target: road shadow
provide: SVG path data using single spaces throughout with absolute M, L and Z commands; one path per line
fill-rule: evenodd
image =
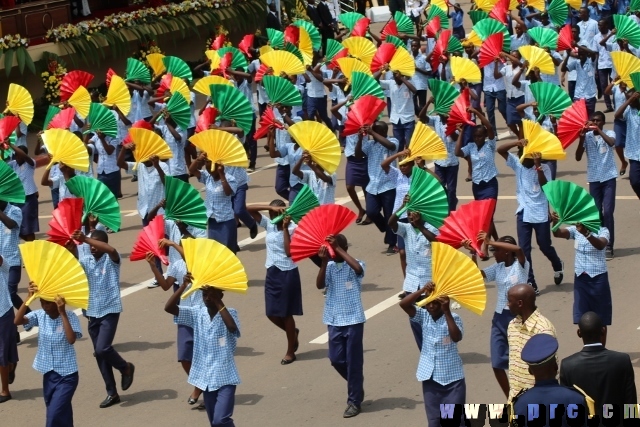
M 579 171 L 575 170 L 571 171 L 562 171 L 558 170 L 556 174 L 556 179 L 567 176 L 573 176 L 580 175 L 584 173 L 585 172 L 581 170 Z
M 365 283 L 363 284 L 362 285 L 362 290 L 363 292 L 367 291 L 386 291 L 396 289 L 392 287 L 381 287 L 378 285 L 371 283 Z
M 126 407 L 130 407 L 142 403 L 160 400 L 174 400 L 178 397 L 178 393 L 176 390 L 168 389 L 161 389 L 157 390 L 146 390 L 134 393 L 124 395 L 120 395 L 122 402 L 119 406 Z
M 615 258 L 619 258 L 637 254 L 640 253 L 640 247 L 636 247 L 632 248 L 616 248 L 615 251 Z
M 11 389 L 12 399 L 18 401 L 34 400 L 38 398 L 43 398 L 43 388 L 38 388 L 36 389 L 18 389 L 20 390 Z
M 410 410 L 415 409 L 417 405 L 422 405 L 424 402 L 412 399 L 405 397 L 391 397 L 383 398 L 372 400 L 368 402 L 365 395 L 365 399 L 362 405 L 366 406 L 366 412 L 377 412 L 387 410 L 401 409 Z
M 248 281 L 248 286 L 249 288 L 264 287 L 264 279 L 254 279 Z
M 249 405 L 251 406 L 256 404 L 264 397 L 263 395 L 255 394 L 237 394 L 235 397 L 235 404 L 238 405 Z
M 316 349 L 304 352 L 296 353 L 296 357 L 298 361 L 311 360 L 319 360 L 328 358 L 328 349 L 324 348 L 320 349 Z
M 543 289 L 540 289 L 540 295 L 550 294 L 557 293 L 569 293 L 573 292 L 573 283 L 564 281 L 559 285 L 554 285 L 552 284 L 547 286 Z
M 263 355 L 265 353 L 263 352 L 257 352 L 251 347 L 237 347 L 235 352 L 235 356 L 242 356 L 247 357 Z
M 464 353 L 460 353 L 460 356 L 464 364 L 487 364 L 491 362 L 490 357 L 484 354 L 479 353 L 475 352 L 468 352 Z
M 144 341 L 131 341 L 129 342 L 119 343 L 112 345 L 116 350 L 123 353 L 133 351 L 144 351 L 152 349 L 156 349 L 161 350 L 166 349 L 170 347 L 174 344 L 174 341 L 170 341 L 153 343 Z

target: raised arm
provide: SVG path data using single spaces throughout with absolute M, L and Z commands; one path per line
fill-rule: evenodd
M 72 239 L 79 242 L 88 244 L 94 247 L 99 251 L 107 254 L 113 263 L 120 263 L 120 257 L 116 249 L 105 242 L 85 236 L 81 231 L 78 230 L 73 233 Z

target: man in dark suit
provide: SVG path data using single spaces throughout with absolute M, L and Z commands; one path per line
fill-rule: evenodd
M 583 340 L 584 346 L 582 350 L 562 360 L 560 372 L 560 384 L 571 387 L 576 386 L 580 388 L 595 401 L 596 414 L 602 418 L 603 404 L 609 404 L 618 405 L 621 411 L 624 404 L 637 404 L 636 388 L 634 380 L 634 372 L 629 354 L 613 351 L 605 348 L 607 330 L 598 314 L 594 312 L 586 312 L 580 319 L 577 334 Z
M 307 4 L 308 3 L 306 11 L 307 11 L 307 14 L 311 21 L 316 27 L 320 31 L 322 31 L 322 21 L 319 14 L 317 9 L 315 0 L 308 0 Z
M 267 15 L 267 19 L 266 28 L 271 28 L 277 30 L 282 31 L 282 27 L 280 21 L 278 17 L 275 1 L 273 1 L 268 5 L 269 11 Z
M 325 0 L 320 0 L 318 4 L 316 9 L 320 18 L 322 25 L 320 28 L 320 32 L 322 37 L 322 48 L 324 53 L 326 50 L 326 40 L 334 38 L 333 18 Z

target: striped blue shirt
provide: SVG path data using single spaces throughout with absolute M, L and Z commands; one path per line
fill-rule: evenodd
M 584 146 L 587 158 L 587 182 L 604 182 L 612 179 L 616 179 L 618 175 L 615 158 L 615 146 L 609 146 L 600 135 L 595 135 L 593 131 L 590 131 L 585 134 Z M 611 130 L 604 130 L 605 134 L 610 137 L 615 139 L 615 132 Z
M 518 202 L 518 207 L 516 213 L 523 212 L 523 221 L 529 223 L 543 223 L 548 221 L 548 202 L 538 180 L 538 173 L 534 167 L 527 168 L 522 165 L 516 155 L 508 153 L 507 166 L 514 170 L 516 179 L 516 194 Z M 552 181 L 550 167 L 545 164 L 540 164 L 547 181 Z
M 233 194 L 229 196 L 225 194 L 224 189 L 220 180 L 215 181 L 213 177 L 204 167 L 200 172 L 201 176 L 198 182 L 205 183 L 206 193 L 205 203 L 207 211 L 207 217 L 215 219 L 218 223 L 230 220 L 234 218 L 234 213 L 231 200 L 237 189 L 237 184 L 235 178 L 226 172 L 225 177 L 229 186 L 231 187 Z
M 377 195 L 395 188 L 396 183 L 392 176 L 387 175 L 380 165 L 389 156 L 395 154 L 399 146 L 399 141 L 394 138 L 388 138 L 395 148 L 393 150 L 389 150 L 382 145 L 374 140 L 363 140 L 362 145 L 362 152 L 366 155 L 368 170 L 368 174 L 370 180 L 366 188 L 367 192 L 373 195 Z
M 337 263 L 333 261 L 329 261 L 326 270 L 325 282 L 326 290 L 326 295 L 323 316 L 323 324 L 331 326 L 346 326 L 364 323 L 366 320 L 362 304 L 361 297 L 362 279 L 364 276 L 365 263 L 358 260 L 363 270 L 362 275 L 358 275 L 346 262 Z
M 473 141 L 461 149 L 465 157 L 470 156 L 472 165 L 472 182 L 476 184 L 489 181 L 498 175 L 498 172 L 495 163 L 496 139 L 487 139 L 482 147 L 478 150 L 478 146 Z
M 586 272 L 591 278 L 607 272 L 605 253 L 605 247 L 601 250 L 596 249 L 588 240 L 585 236 L 578 232 L 575 226 L 568 226 L 569 240 L 575 240 L 574 247 L 575 251 L 574 272 L 578 276 Z M 606 227 L 601 227 L 598 233 L 592 233 L 595 237 L 600 238 L 604 237 L 609 243 L 610 235 L 609 231 Z
M 423 287 L 432 280 L 432 259 L 431 242 L 418 230 L 409 224 L 399 222 L 396 234 L 405 240 L 406 262 L 406 274 L 403 286 L 403 291 L 408 292 L 414 292 Z M 425 222 L 425 228 L 436 236 L 440 233 L 436 228 Z
M 272 224 L 269 218 L 263 215 L 262 216 L 259 225 L 266 229 L 266 236 L 265 240 L 266 250 L 266 260 L 265 267 L 268 268 L 272 266 L 275 266 L 282 271 L 288 271 L 297 268 L 297 265 L 285 254 L 283 231 L 278 229 L 277 224 Z M 290 223 L 288 228 L 291 238 L 297 226 L 293 223 Z
M 485 276 L 485 282 L 495 282 L 497 290 L 497 299 L 495 313 L 501 313 L 504 309 L 508 309 L 507 304 L 507 293 L 510 288 L 518 284 L 526 284 L 528 281 L 528 275 L 530 267 L 529 261 L 526 261 L 523 267 L 516 258 L 511 266 L 506 266 L 504 262 L 494 264 L 483 269 Z
M 15 266 L 21 266 L 21 255 L 18 247 L 19 241 L 19 234 L 22 221 L 22 212 L 20 208 L 9 203 L 7 203 L 4 213 L 11 219 L 17 223 L 17 226 L 10 230 L 4 223 L 0 221 L 0 253 L 4 259 L 4 263 L 10 267 Z
M 109 314 L 122 312 L 122 306 L 120 292 L 120 274 L 121 260 L 117 263 L 113 262 L 108 254 L 103 254 L 97 261 L 89 251 L 85 251 L 79 258 L 80 263 L 84 269 L 86 274 L 89 286 L 89 297 L 88 308 L 86 311 L 86 316 L 99 318 Z

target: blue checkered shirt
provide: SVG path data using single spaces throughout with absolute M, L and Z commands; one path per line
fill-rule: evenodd
M 511 35 L 510 38 L 511 43 L 510 46 L 510 50 L 513 51 L 519 50 L 517 49 L 522 46 L 526 46 L 531 44 L 531 37 L 525 32 L 519 37 L 515 34 Z
M 576 71 L 576 76 L 577 76 L 574 96 L 574 100 L 595 98 L 597 94 L 597 88 L 595 80 L 595 67 L 592 60 L 590 58 L 586 58 L 584 66 L 578 58 L 570 58 L 567 63 L 567 70 L 572 71 Z
M 357 275 L 353 269 L 345 262 L 339 263 L 330 260 L 327 266 L 325 279 L 326 293 L 325 303 L 323 315 L 323 324 L 331 326 L 346 326 L 364 323 L 366 319 L 361 299 L 361 295 L 362 279 L 364 275 L 365 263 L 358 260 L 358 262 L 362 267 L 363 271 L 362 275 Z
M 170 263 L 164 276 L 165 278 L 172 277 L 175 279 L 173 287 L 175 293 L 184 281 L 184 277 L 187 273 L 187 267 L 185 262 L 181 257 L 180 259 Z M 180 307 L 199 307 L 204 305 L 202 297 L 202 292 L 193 292 L 185 299 L 180 299 L 179 302 Z M 174 323 L 177 317 L 174 315 Z M 191 285 L 187 288 L 189 289 Z
M 22 212 L 20 208 L 9 203 L 7 203 L 4 213 L 11 219 L 17 223 L 16 227 L 12 229 L 7 228 L 0 220 L 0 254 L 3 257 L 4 261 L 9 267 L 21 265 L 21 255 L 18 247 L 19 241 L 19 234 L 22 221 Z
M 25 162 L 19 166 L 16 160 L 8 161 L 8 164 L 14 171 L 18 176 L 24 188 L 25 193 L 26 197 L 39 191 L 36 185 L 34 180 L 35 162 L 33 166 Z
M 358 133 L 351 135 L 345 137 L 345 148 L 344 153 L 346 157 L 350 157 L 355 156 L 355 148 L 357 144 L 358 140 Z M 365 136 L 363 140 L 363 145 L 365 144 L 366 138 Z M 343 117 L 344 121 L 346 121 L 346 117 Z M 346 112 L 348 118 L 348 111 L 347 113 Z
M 640 118 L 638 110 L 629 106 L 625 109 L 623 117 L 627 124 L 626 133 L 627 136 L 624 151 L 624 156 L 630 160 L 640 161 Z
M 268 268 L 272 266 L 275 266 L 282 271 L 288 271 L 297 268 L 297 265 L 293 262 L 291 258 L 286 255 L 284 248 L 284 244 L 283 231 L 278 230 L 277 224 L 272 224 L 269 218 L 263 215 L 262 216 L 259 225 L 266 229 L 266 236 L 265 240 L 266 250 L 266 260 L 265 267 Z M 288 228 L 289 229 L 290 237 L 292 237 L 297 226 L 291 222 Z
M 164 217 L 165 230 L 165 234 L 169 240 L 173 241 L 174 243 L 181 244 L 182 235 L 175 221 L 165 218 Z M 168 256 L 169 261 L 170 265 L 175 262 L 182 260 L 182 257 L 178 251 L 173 247 L 169 247 Z
M 416 121 L 415 120 L 415 110 L 413 102 L 413 94 L 403 82 L 399 86 L 394 79 L 390 80 L 381 80 L 379 81 L 381 88 L 388 91 L 388 96 L 391 101 L 391 112 L 389 120 L 393 124 L 404 124 Z
M 187 139 L 187 132 L 179 127 L 174 128 L 180 134 L 181 138 L 180 140 L 176 140 L 166 124 L 155 125 L 162 132 L 162 137 L 169 146 L 173 156 L 172 158 L 167 160 L 169 168 L 169 176 L 176 176 L 183 175 L 188 173 L 185 157 L 185 146 Z
M 494 264 L 483 269 L 486 283 L 495 282 L 497 290 L 497 299 L 495 313 L 501 313 L 504 309 L 508 309 L 507 304 L 507 294 L 509 289 L 514 286 L 520 284 L 526 284 L 528 281 L 528 275 L 530 268 L 530 262 L 525 260 L 524 268 L 517 259 L 515 259 L 513 264 L 507 267 L 504 262 Z
M 328 183 L 317 177 L 315 172 L 311 170 L 302 170 L 303 177 L 301 182 L 308 185 L 312 191 L 318 198 L 320 205 L 333 204 L 335 203 L 335 191 L 337 178 L 335 173 L 330 175 L 326 174 L 331 178 L 332 183 Z
M 10 267 L 4 258 L 1 266 L 0 264 L 0 317 L 4 316 L 9 310 L 13 310 L 13 305 L 11 299 L 10 292 L 8 286 L 8 275 Z
M 53 371 L 62 376 L 70 375 L 78 371 L 78 367 L 74 345 L 68 343 L 64 329 L 62 318 L 59 316 L 54 320 L 46 314 L 44 310 L 40 309 L 31 312 L 25 315 L 29 322 L 25 325 L 25 329 L 29 330 L 34 327 L 38 327 L 38 345 L 33 367 L 37 371 L 43 374 Z M 77 339 L 82 338 L 82 329 L 77 315 L 71 311 L 67 310 L 66 313 L 72 329 L 75 333 Z
M 428 90 L 428 76 L 425 75 L 416 71 L 410 80 L 414 86 L 416 90 Z M 415 68 L 420 69 L 426 72 L 431 72 L 431 67 L 429 63 L 426 59 L 426 56 L 419 52 L 414 58 Z
M 148 167 L 140 162 L 136 171 L 138 178 L 138 194 L 137 207 L 139 214 L 142 218 L 146 217 L 149 211 L 159 204 L 164 197 L 164 187 L 157 169 L 153 165 Z M 169 175 L 169 167 L 166 163 L 162 161 L 158 163 L 160 167 L 167 176 Z M 134 174 L 133 168 L 135 163 L 131 162 L 127 162 L 127 174 Z M 158 213 L 163 213 L 162 208 Z
M 105 136 L 105 141 L 116 148 L 110 155 L 106 153 L 105 148 L 96 133 L 91 139 L 91 140 L 96 148 L 98 158 L 96 170 L 98 174 L 107 174 L 115 172 L 120 169 L 117 163 L 117 142 L 111 136 Z
M 391 178 L 392 176 L 396 183 L 395 187 L 396 189 L 393 211 L 394 213 L 398 211 L 402 205 L 404 198 L 408 193 L 411 181 L 411 176 L 407 177 L 398 169 L 391 165 L 388 174 Z M 406 211 L 399 217 L 402 219 L 407 217 L 407 213 Z
M 92 178 L 94 178 L 94 157 L 93 155 L 96 149 L 94 145 L 95 144 L 89 143 L 85 146 L 88 148 L 89 162 L 89 167 L 87 172 L 76 170 L 75 171 L 76 175 L 84 176 Z M 50 175 L 50 179 L 52 177 L 51 173 Z
M 615 158 L 614 159 L 615 146 L 610 146 L 605 142 L 601 136 L 596 136 L 593 131 L 588 131 L 585 136 L 584 146 L 587 158 L 587 182 L 604 182 L 612 179 L 616 179 L 618 175 Z M 605 134 L 615 139 L 615 132 L 611 130 L 604 130 Z
M 619 85 L 615 85 L 612 89 L 612 100 L 615 111 L 616 110 L 622 106 L 626 101 L 626 91 L 624 92 L 620 89 Z
M 445 145 L 447 152 L 447 158 L 442 160 L 435 160 L 434 163 L 439 166 L 444 167 L 456 166 L 460 163 L 455 153 L 456 142 L 450 137 L 446 135 L 446 123 L 443 123 L 439 115 L 434 115 L 432 116 L 428 116 L 428 123 L 432 125 L 436 133 L 443 141 Z
M 122 305 L 120 293 L 120 274 L 121 260 L 117 263 L 113 262 L 107 254 L 103 254 L 97 261 L 88 249 L 80 255 L 79 260 L 87 276 L 89 287 L 89 297 L 88 308 L 85 313 L 89 317 L 101 318 L 108 314 L 117 313 L 122 312 Z
M 518 207 L 516 213 L 523 212 L 523 221 L 527 223 L 543 223 L 548 221 L 548 202 L 544 193 L 541 188 L 538 178 L 538 173 L 534 167 L 528 168 L 524 167 L 513 153 L 508 153 L 507 166 L 514 170 L 516 181 L 516 194 L 518 202 Z M 550 167 L 545 164 L 540 164 L 543 172 L 548 181 L 552 180 Z
M 294 142 L 289 133 L 287 129 L 281 129 L 275 128 L 275 149 L 282 154 L 281 148 L 282 150 L 287 144 Z M 283 154 L 283 157 L 278 157 L 274 158 L 275 163 L 279 165 L 285 166 L 289 164 L 287 159 Z M 275 118 L 282 123 L 284 123 L 284 120 L 276 107 L 273 110 Z M 302 122 L 302 118 L 294 115 L 290 117 L 294 123 Z M 259 89 L 262 85 L 258 85 Z
M 472 182 L 478 184 L 483 181 L 487 182 L 497 176 L 498 172 L 495 163 L 495 157 L 496 143 L 495 139 L 487 139 L 481 149 L 478 149 L 477 145 L 473 141 L 461 149 L 465 157 L 470 156 L 472 165 Z
M 496 92 L 506 90 L 506 86 L 504 81 L 504 77 L 506 73 L 506 66 L 503 64 L 498 64 L 498 71 L 501 76 L 497 80 L 494 76 L 494 70 L 495 64 L 492 62 L 484 67 L 482 70 L 483 72 L 483 92 Z
M 235 178 L 238 187 L 249 184 L 249 176 L 247 172 L 246 168 L 229 166 L 225 168 L 225 172 L 229 174 Z
M 416 377 L 420 381 L 425 381 L 431 379 L 441 385 L 446 385 L 464 378 L 462 361 L 458 353 L 457 344 L 451 340 L 448 330 L 447 322 L 443 314 L 437 321 L 433 319 L 426 309 L 416 307 L 416 314 L 410 320 L 419 324 L 422 326 L 423 343 L 420 355 Z M 462 333 L 464 333 L 462 320 L 456 313 L 452 313 L 453 318 Z
M 545 82 L 552 83 L 559 86 L 560 84 L 560 68 L 556 66 L 555 69 L 555 74 L 551 75 L 540 73 L 541 81 Z M 549 53 L 553 60 L 562 60 L 563 58 L 561 54 L 556 51 L 552 50 Z
M 382 145 L 373 140 L 363 140 L 362 145 L 362 152 L 366 155 L 369 179 L 370 180 L 366 188 L 367 192 L 373 195 L 379 194 L 395 188 L 396 181 L 393 177 L 386 174 L 380 165 L 389 156 L 395 154 L 399 145 L 399 141 L 395 138 L 388 138 L 393 144 L 395 148 L 393 150 L 389 150 Z
M 605 253 L 605 249 L 599 250 L 594 247 L 582 234 L 578 232 L 575 226 L 570 226 L 566 228 L 569 233 L 569 239 L 575 240 L 574 247 L 575 251 L 574 272 L 578 276 L 584 273 L 588 274 L 591 278 L 607 272 Z M 598 233 L 592 233 L 595 237 L 600 238 L 604 237 L 609 243 L 610 235 L 609 229 L 601 227 Z
M 66 185 L 66 181 L 63 175 L 60 174 L 55 177 L 52 180 L 54 187 L 57 187 L 59 191 L 59 201 L 70 198 L 76 198 L 76 196 L 70 192 Z
M 238 329 L 235 333 L 231 333 L 227 328 L 219 312 L 211 319 L 207 306 L 198 307 L 180 307 L 176 320 L 177 324 L 193 328 L 193 360 L 188 379 L 188 383 L 204 391 L 215 391 L 226 385 L 239 385 L 240 381 L 234 358 L 234 354 L 237 346 L 237 340 L 240 336 L 240 324 L 236 310 L 232 308 L 226 308 L 233 318 Z
M 131 107 L 130 112 L 128 116 L 129 120 L 133 123 L 139 120 L 152 116 L 151 110 L 148 104 L 151 95 L 148 91 L 144 90 L 141 96 L 138 90 L 134 90 L 131 97 Z
M 218 223 L 230 220 L 234 218 L 234 213 L 232 205 L 232 198 L 237 190 L 237 184 L 235 178 L 229 174 L 225 172 L 225 177 L 232 190 L 233 194 L 228 197 L 225 193 L 222 184 L 220 180 L 216 181 L 210 173 L 204 168 L 200 171 L 201 175 L 199 181 L 205 184 L 206 192 L 205 204 L 207 211 L 207 217 L 215 219 Z
M 406 274 L 403 286 L 403 291 L 408 292 L 414 292 L 423 287 L 432 280 L 432 257 L 431 242 L 418 230 L 409 224 L 399 222 L 396 234 L 405 240 L 406 262 Z M 425 222 L 425 228 L 436 236 L 440 233 L 436 228 Z
M 291 167 L 291 170 L 295 166 L 302 156 L 304 151 L 299 145 L 297 149 L 295 147 L 296 143 L 290 143 L 279 146 L 278 150 L 283 158 L 286 158 L 287 162 Z M 302 182 L 300 178 L 294 174 L 290 172 L 289 181 L 289 185 L 292 187 Z M 301 167 L 301 171 L 310 170 L 309 166 L 305 163 L 302 163 Z

